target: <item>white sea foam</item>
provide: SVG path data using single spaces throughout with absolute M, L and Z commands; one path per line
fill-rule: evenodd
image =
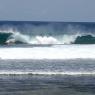
M 40 35 L 33 37 L 32 37 L 29 35 L 22 34 L 19 32 L 16 31 L 14 32 L 13 33 L 8 39 L 6 42 L 7 43 L 16 43 L 14 42 L 19 41 L 23 43 L 32 44 L 70 44 L 74 42 L 79 35 L 80 37 L 80 34 L 78 33 L 74 35 L 66 35 L 68 34 L 64 35 L 61 35 L 60 37 L 61 39 L 60 40 L 57 38 L 52 36 L 48 36 L 44 35 L 45 36 L 38 36 Z
M 51 37 L 43 36 L 45 37 L 37 36 L 36 39 L 39 45 L 40 44 L 57 44 L 58 43 L 57 39 L 53 38 L 55 37 Z
M 41 71 L 34 72 L 30 71 L 0 71 L 0 75 L 95 75 L 95 72 L 53 72 L 47 71 L 49 72 Z
M 15 33 L 15 32 L 12 28 L 8 28 L 10 29 L 0 30 L 0 33 Z
M 14 33 L 10 36 L 6 42 L 7 43 L 12 43 L 10 42 L 16 43 L 14 42 L 19 41 L 25 43 L 29 43 L 29 36 L 21 34 L 22 33 L 16 32 Z
M 83 59 L 88 58 L 95 59 L 95 45 L 55 45 L 51 47 L 39 47 L 23 48 L 19 48 L 21 47 L 15 48 L 0 48 L 0 58 L 5 60 L 6 59 L 72 59 L 81 58 Z
M 12 35 L 7 39 L 6 43 L 16 43 L 14 42 L 19 41 L 23 43 L 32 44 L 59 44 L 59 43 L 56 38 L 55 38 L 51 36 L 39 36 L 39 35 L 34 37 L 33 39 L 30 35 L 21 34 L 21 33 L 16 31 L 14 32 L 10 32 L 12 31 L 8 32 L 4 32 L 5 33 L 12 33 Z M 2 33 L 3 33 L 3 32 L 2 32 Z
M 66 44 L 70 44 L 74 42 L 78 36 L 81 36 L 78 34 L 74 34 L 76 35 L 63 35 L 63 37 L 61 38 L 63 38 L 61 42 L 61 43 Z

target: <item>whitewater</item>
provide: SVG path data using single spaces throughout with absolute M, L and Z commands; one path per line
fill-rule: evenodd
M 23 48 L 24 47 L 4 47 L 2 48 L 1 46 L 0 51 L 0 60 L 15 59 L 38 59 L 36 60 L 41 59 L 94 59 L 95 57 L 95 45 L 56 45 L 46 46 L 46 44 L 43 48 L 41 45 L 39 47 L 35 46 L 36 47 L 32 46 Z

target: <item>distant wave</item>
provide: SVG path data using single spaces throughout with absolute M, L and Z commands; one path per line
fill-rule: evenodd
M 28 35 L 22 34 L 19 32 L 14 31 L 16 32 L 12 31 L 14 32 L 8 32 L 10 31 L 6 32 L 2 32 L 4 31 L 0 32 L 0 44 L 95 44 L 95 35 L 91 34 L 78 34 L 72 35 L 64 34 L 57 37 L 58 36 L 48 36 L 46 35 L 42 36 L 38 36 L 40 35 L 34 36 L 32 37 Z

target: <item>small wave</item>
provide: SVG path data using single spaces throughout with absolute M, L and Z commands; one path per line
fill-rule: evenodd
M 74 76 L 81 75 L 95 75 L 95 72 L 49 72 L 47 71 L 48 72 L 43 71 L 35 72 L 31 71 L 33 72 L 29 71 L 28 72 L 26 71 L 27 72 L 21 71 L 0 71 L 0 75 L 70 75 Z

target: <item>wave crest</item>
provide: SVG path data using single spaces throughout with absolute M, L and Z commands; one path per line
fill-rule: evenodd
M 72 35 L 68 34 L 64 34 L 55 36 L 51 36 L 43 35 L 44 36 L 38 35 L 33 36 L 35 35 L 33 35 L 23 34 L 17 31 L 9 30 L 5 31 L 0 31 L 0 44 L 95 44 L 95 36 L 94 34 L 78 33 Z

